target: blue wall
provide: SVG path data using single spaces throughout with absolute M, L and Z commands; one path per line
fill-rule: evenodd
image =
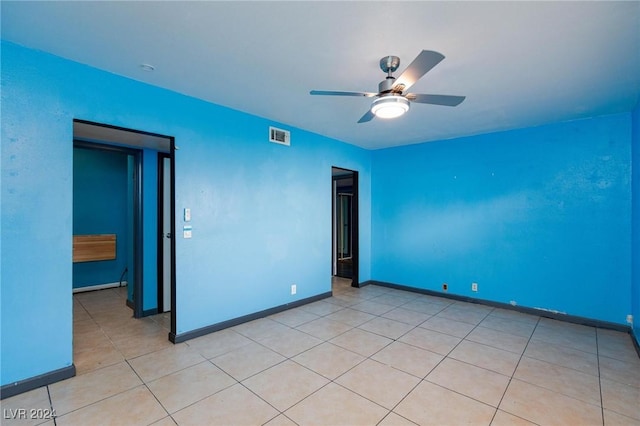
M 640 346 L 640 101 L 632 113 L 632 121 L 633 125 L 632 138 L 632 204 L 633 229 L 632 236 L 632 257 L 633 261 L 632 268 L 632 292 L 631 296 L 632 304 L 632 312 L 634 319 L 633 327 L 636 340 Z
M 77 288 L 110 283 L 118 283 L 127 265 L 129 236 L 127 226 L 127 221 L 129 204 L 127 191 L 128 185 L 128 155 L 123 153 L 79 148 L 73 148 L 73 235 L 98 234 L 116 234 L 116 259 L 102 261 L 73 263 L 73 287 Z
M 631 122 L 629 113 L 604 117 L 377 151 L 372 154 L 372 274 L 374 279 L 425 289 L 440 290 L 443 282 L 449 283 L 449 293 L 543 309 L 623 324 L 631 308 L 631 247 L 630 153 Z M 479 292 L 471 292 L 471 282 L 478 282 Z
M 2 42 L 2 188 L 2 311 L 1 334 L 2 354 L 1 385 L 7 384 L 72 365 L 72 281 L 73 139 L 72 120 L 76 118 L 173 136 L 180 149 L 175 157 L 177 238 L 176 245 L 177 330 L 178 334 L 331 290 L 331 165 L 360 171 L 360 280 L 371 279 L 371 197 L 370 152 L 340 142 L 101 71 L 51 55 Z M 268 143 L 268 125 L 291 129 L 291 148 Z M 192 208 L 193 239 L 181 239 L 183 207 Z M 155 227 L 155 208 L 144 207 L 144 215 Z M 290 296 L 290 284 L 297 283 L 298 295 Z M 145 268 L 145 277 L 155 273 L 155 268 Z M 145 153 L 143 162 L 151 161 Z
M 437 290 L 445 280 L 453 293 L 547 309 L 623 324 L 631 310 L 638 319 L 638 196 L 633 213 L 634 259 L 632 263 L 631 153 L 632 127 L 634 123 L 634 164 L 638 164 L 638 112 L 572 122 L 372 152 L 320 136 L 121 77 L 40 52 L 2 42 L 1 191 L 1 280 L 1 385 L 11 383 L 72 365 L 72 306 L 73 118 L 175 136 L 176 223 L 177 334 L 330 291 L 331 287 L 331 166 L 360 171 L 360 281 L 372 279 Z M 153 232 L 152 242 L 144 242 L 145 281 L 155 275 L 155 228 L 155 195 L 144 190 L 145 233 Z M 291 130 L 291 148 L 267 143 L 269 124 Z M 182 239 L 182 208 L 192 210 L 193 239 Z M 156 306 L 152 290 L 145 292 L 144 308 Z M 155 163 L 155 153 L 143 153 L 144 164 Z M 470 282 L 479 282 L 479 293 L 470 293 Z M 298 295 L 290 296 L 290 284 L 298 285 Z M 634 190 L 637 195 L 638 174 L 634 174 Z
M 72 80 L 65 84 L 48 70 L 50 58 L 2 43 L 1 89 L 2 201 L 1 210 L 2 232 L 2 268 L 1 345 L 2 349 L 1 372 L 2 385 L 69 366 L 72 362 L 72 195 L 73 151 L 71 113 L 59 101 L 60 91 L 76 92 Z M 38 65 L 39 59 L 45 59 L 45 64 Z
M 296 129 L 291 132 L 292 147 L 266 143 L 268 121 L 244 115 L 237 112 L 203 104 L 200 109 L 194 111 L 192 127 L 205 126 L 205 131 L 175 140 L 180 149 L 176 152 L 177 254 L 177 282 L 186 284 L 178 285 L 177 309 L 179 333 L 325 292 L 331 290 L 331 165 L 360 171 L 360 248 L 360 281 L 370 279 L 370 197 L 369 152 Z M 180 238 L 183 223 L 181 210 L 186 207 L 191 207 L 193 239 Z M 290 286 L 297 283 L 297 296 L 290 296 Z M 189 141 L 187 146 L 179 140 Z

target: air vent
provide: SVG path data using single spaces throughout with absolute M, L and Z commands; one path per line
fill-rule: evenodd
M 290 132 L 285 130 L 280 129 L 273 127 L 269 127 L 269 141 L 275 143 L 283 145 L 290 146 Z

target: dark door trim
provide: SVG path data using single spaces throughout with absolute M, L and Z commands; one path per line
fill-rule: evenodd
M 332 262 L 332 271 L 333 269 L 333 254 L 336 242 L 334 233 L 335 209 L 335 199 L 333 189 L 334 181 L 349 175 L 353 180 L 352 199 L 352 215 L 353 215 L 351 227 L 352 249 L 353 272 L 352 275 L 352 287 L 360 287 L 359 276 L 359 187 L 358 172 L 354 170 L 346 169 L 340 167 L 332 166 L 332 184 L 331 188 L 332 210 L 332 252 L 331 256 Z M 333 176 L 334 169 L 345 173 L 338 176 Z
M 158 220 L 157 221 L 157 266 L 158 288 L 157 293 L 158 299 L 157 304 L 159 313 L 165 311 L 164 302 L 164 218 L 164 205 L 166 201 L 164 198 L 164 187 L 165 181 L 164 164 L 164 160 L 171 157 L 170 154 L 164 153 L 158 153 L 157 159 L 158 181 L 158 185 L 157 192 L 158 196 L 157 215 Z M 175 234 L 171 233 L 171 239 L 175 238 Z
M 169 338 L 172 342 L 176 334 L 177 326 L 176 315 L 177 317 L 176 300 L 176 222 L 175 213 L 176 209 L 175 196 L 175 178 L 176 174 L 175 161 L 175 153 L 176 149 L 174 137 L 170 137 L 170 165 L 171 169 L 170 180 L 170 198 L 171 224 L 170 228 L 172 236 L 171 241 L 171 283 L 170 287 L 171 291 L 171 321 Z
M 164 311 L 164 263 L 163 243 L 164 203 L 165 201 L 162 196 L 164 188 L 164 161 L 167 157 L 170 161 L 170 230 L 171 236 L 170 240 L 171 250 L 171 274 L 170 279 L 171 303 L 170 310 L 171 322 L 170 339 L 175 336 L 176 330 L 176 290 L 175 286 L 176 278 L 176 255 L 175 257 L 176 243 L 175 208 L 175 145 L 174 138 L 170 137 L 171 153 L 158 153 L 158 229 L 157 227 L 158 239 L 157 246 L 158 252 L 157 256 L 158 296 L 158 311 Z
M 359 186 L 358 171 L 353 171 L 353 186 L 352 209 L 353 219 L 352 224 L 353 228 L 352 232 L 353 266 L 353 274 L 352 287 L 360 287 L 359 274 Z

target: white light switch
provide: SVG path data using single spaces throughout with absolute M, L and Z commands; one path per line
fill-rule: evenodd
M 187 239 L 192 238 L 192 226 L 188 225 L 184 226 L 183 227 L 183 238 Z
M 189 222 L 191 219 L 191 212 L 190 208 L 184 208 L 184 220 L 185 222 Z

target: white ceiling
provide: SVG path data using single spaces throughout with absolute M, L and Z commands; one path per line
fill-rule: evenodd
M 163 2 L 147 1 L 125 2 L 17 2 L 1 1 L 2 39 L 51 53 L 118 74 L 370 149 L 457 137 L 632 110 L 640 95 L 640 2 L 478 2 L 269 2 Z M 401 56 L 400 73 L 422 49 L 438 51 L 447 57 L 413 86 L 410 92 L 461 95 L 468 97 L 458 108 L 413 104 L 410 111 L 399 119 L 356 124 L 370 106 L 371 98 L 309 96 L 309 90 L 377 91 L 377 85 L 385 76 L 377 65 L 383 55 Z M 148 73 L 140 68 L 142 63 L 152 64 L 156 70 Z

